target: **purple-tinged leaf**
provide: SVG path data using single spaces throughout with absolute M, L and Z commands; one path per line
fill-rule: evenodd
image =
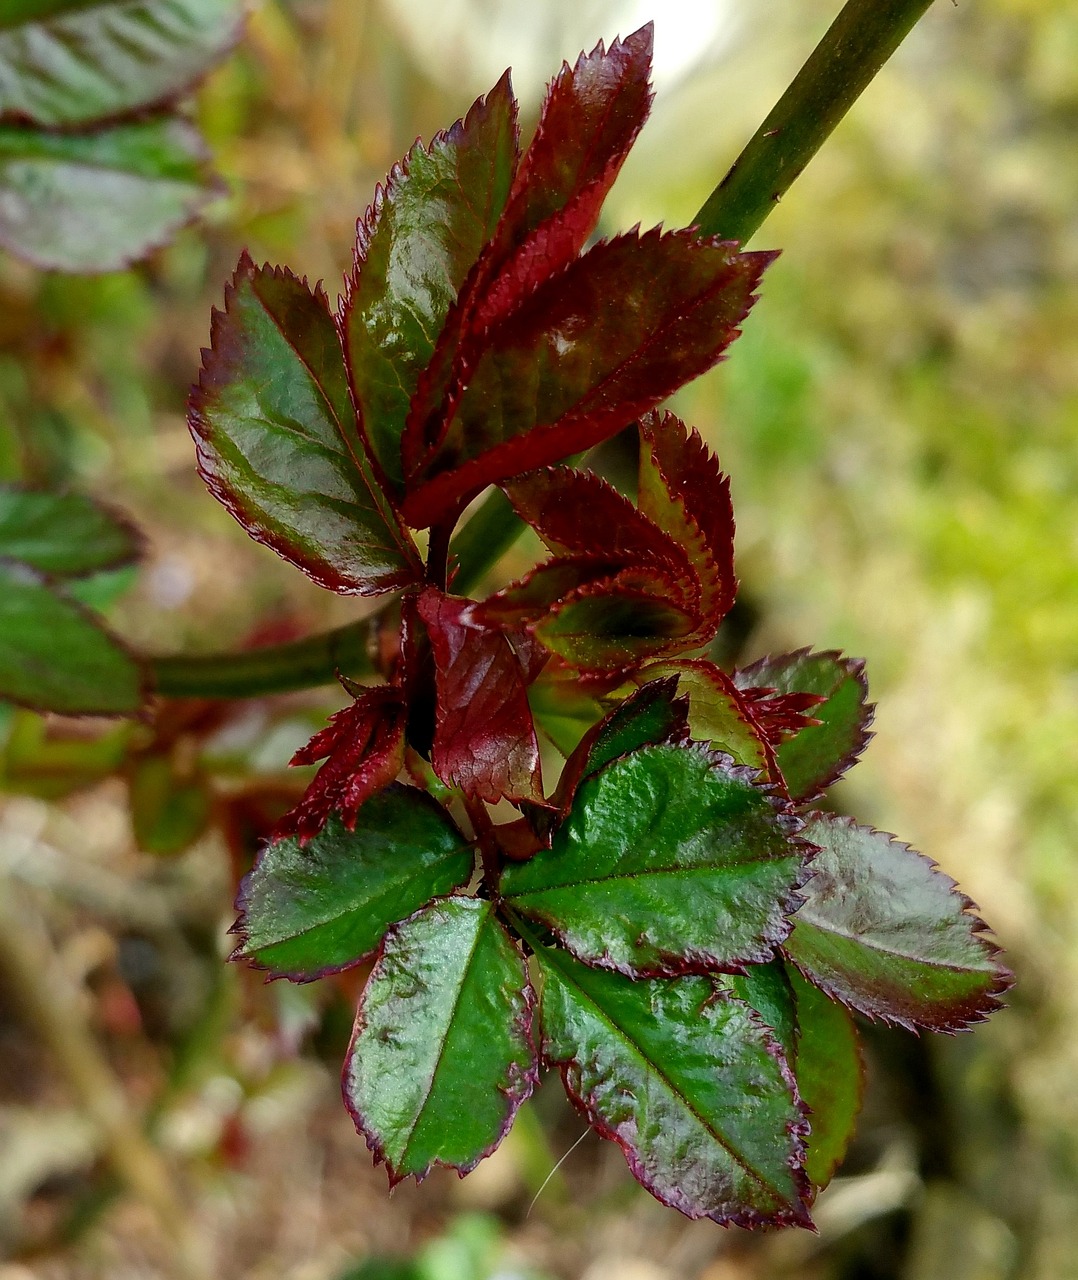
M 857 761 L 869 741 L 874 708 L 867 703 L 867 684 L 862 660 L 846 658 L 834 651 L 816 653 L 803 649 L 787 655 L 765 658 L 733 674 L 738 688 L 750 693 L 750 701 L 756 701 L 762 689 L 775 694 L 812 694 L 823 700 L 812 705 L 812 718 L 821 722 L 807 727 L 777 747 L 777 761 L 791 796 L 797 801 L 809 801 L 818 797 Z
M 556 948 L 538 947 L 536 955 L 543 978 L 540 1012 L 544 1059 L 560 1067 L 568 1095 L 600 1135 L 620 1144 L 634 1177 L 659 1200 L 692 1218 L 706 1217 L 725 1225 L 812 1225 L 807 1206 L 811 1190 L 803 1171 L 805 1123 L 792 1075 L 776 1039 L 749 1008 L 702 977 L 638 981 L 584 967 Z
M 438 523 L 486 485 L 559 460 L 604 440 L 717 362 L 751 306 L 762 271 L 775 255 L 766 253 L 741 254 L 732 244 L 701 239 L 688 232 L 655 232 L 631 233 L 597 245 L 540 288 L 491 333 L 473 368 L 462 369 L 436 438 L 426 435 L 432 451 L 411 479 L 413 490 L 404 501 L 404 516 L 417 528 Z
M 0 698 L 38 710 L 71 715 L 131 715 L 138 711 L 144 699 L 145 675 L 139 662 L 98 618 L 30 567 L 0 560 Z
M 537 1083 L 538 1063 L 532 1032 L 534 998 L 523 955 L 496 917 L 491 902 L 465 896 L 436 901 L 389 931 L 360 1002 L 342 1079 L 345 1104 L 377 1160 L 386 1162 L 391 1186 L 410 1175 L 421 1181 L 435 1164 L 450 1167 L 465 1175 L 500 1144 L 519 1107 Z
M 82 494 L 45 492 L 0 486 L 0 558 L 16 562 L 53 577 L 80 577 L 130 563 L 138 557 L 142 543 L 136 530 L 125 518 Z
M 654 27 L 649 23 L 622 41 L 616 39 L 606 51 L 601 41 L 590 54 L 582 54 L 571 69 L 567 63 L 548 88 L 535 135 L 518 170 L 509 203 L 489 255 L 499 271 L 480 301 L 472 326 L 482 331 L 517 307 L 536 287 L 578 255 L 598 220 L 599 210 L 649 112 L 652 99 L 649 83 Z
M 471 603 L 429 588 L 419 597 L 418 610 L 427 628 L 435 660 L 437 684 L 437 714 L 431 762 L 441 781 L 460 788 L 465 794 L 493 803 L 504 797 L 517 801 L 544 803 L 539 752 L 521 665 L 504 635 L 477 624 L 470 615 Z
M 274 976 L 305 982 L 355 965 L 375 950 L 387 928 L 413 913 L 435 896 L 450 892 L 468 882 L 475 861 L 471 847 L 443 810 L 422 791 L 395 784 L 366 801 L 351 831 L 335 816 L 304 846 L 294 837 L 274 840 L 262 851 L 252 871 L 243 880 L 237 902 L 239 917 L 232 931 L 241 937 L 232 959 L 245 959 Z
M 282 818 L 275 833 L 278 837 L 295 835 L 303 845 L 323 828 L 331 813 L 337 813 L 348 830 L 354 829 L 360 806 L 395 780 L 404 768 L 406 708 L 400 689 L 389 684 L 359 691 L 352 705 L 331 716 L 329 726 L 317 734 L 290 762 L 293 766 L 310 765 L 326 759 L 297 806 Z
M 354 267 L 348 281 L 341 319 L 353 389 L 365 436 L 384 473 L 396 485 L 402 480 L 401 440 L 410 404 L 454 301 L 495 230 L 506 203 L 517 161 L 516 105 L 507 73 L 484 99 L 478 100 L 465 118 L 434 138 L 427 148 L 418 142 L 402 163 L 393 169 L 358 225 Z
M 770 959 L 775 948 L 789 933 L 788 913 L 800 902 L 796 891 L 804 878 L 805 846 L 795 838 L 801 823 L 783 811 L 769 791 L 755 783 L 755 771 L 735 768 L 727 759 L 695 746 L 648 746 L 612 762 L 577 788 L 569 815 L 555 833 L 550 849 L 504 871 L 499 891 L 515 911 L 549 929 L 581 962 L 638 977 L 733 969 Z
M 639 471 L 639 504 L 641 512 L 661 528 L 670 539 L 685 549 L 695 570 L 700 588 L 699 605 L 702 626 L 709 640 L 734 602 L 737 586 L 734 570 L 734 519 L 728 479 L 722 472 L 717 459 L 706 447 L 695 430 L 691 432 L 675 415 L 650 413 L 642 419 Z
M 122 269 L 170 240 L 181 228 L 192 221 L 218 190 L 210 172 L 205 144 L 195 128 L 175 115 L 159 115 L 78 132 L 52 132 L 30 126 L 0 125 L 0 246 L 42 268 L 92 274 Z
M 820 847 L 785 949 L 803 974 L 832 998 L 869 1017 L 905 1027 L 954 1032 L 981 1021 L 1000 1006 L 1000 996 L 1014 980 L 998 959 L 999 949 L 983 936 L 984 923 L 973 913 L 974 906 L 929 859 L 885 833 L 827 814 L 812 814 L 803 837 Z
M 0 17 L 0 119 L 28 122 L 47 127 L 79 125 L 160 104 L 191 86 L 237 37 L 243 16 L 243 5 L 234 0 L 71 0 L 8 0 Z
M 373 595 L 407 585 L 420 577 L 419 556 L 374 475 L 356 427 L 339 339 L 322 287 L 314 291 L 283 268 L 257 268 L 245 252 L 225 296 L 225 312 L 215 310 L 201 378 L 191 395 L 189 418 L 197 449 L 199 469 L 210 490 L 256 541 L 267 544 L 319 584 L 339 593 Z
M 559 556 L 579 556 L 601 558 L 619 564 L 654 565 L 684 577 L 691 577 L 690 567 L 682 547 L 597 474 L 566 467 L 550 467 L 528 473 L 502 486 L 518 515 L 533 528 L 551 552 Z

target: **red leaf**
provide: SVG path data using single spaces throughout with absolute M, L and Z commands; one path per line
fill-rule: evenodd
M 404 732 L 406 710 L 400 689 L 390 684 L 363 690 L 352 705 L 330 717 L 330 724 L 292 757 L 292 766 L 310 765 L 328 757 L 298 805 L 282 818 L 275 831 L 277 838 L 295 834 L 303 844 L 319 832 L 332 812 L 338 812 L 349 831 L 355 828 L 358 812 L 364 801 L 393 782 L 404 767 Z
M 600 244 L 548 282 L 490 334 L 488 345 L 471 368 L 461 369 L 423 479 L 404 502 L 405 518 L 417 528 L 436 524 L 488 484 L 561 459 L 604 440 L 717 362 L 737 333 L 771 253 L 740 254 L 732 244 L 696 238 L 691 231 L 664 233 L 657 230 L 641 235 L 631 233 Z M 422 480 L 418 470 L 410 483 Z
M 699 581 L 701 623 L 709 639 L 735 600 L 737 583 L 734 571 L 734 519 L 728 479 L 721 471 L 717 458 L 708 450 L 695 430 L 691 431 L 671 413 L 651 414 L 642 419 L 638 501 L 641 511 L 687 552 Z
M 796 734 L 805 728 L 823 723 L 807 713 L 827 700 L 824 696 L 811 693 L 794 693 L 776 694 L 773 688 L 757 688 L 738 689 L 739 698 L 748 705 L 748 710 L 754 723 L 773 746 L 778 746 L 787 738 Z
M 472 618 L 470 601 L 447 596 L 431 586 L 419 597 L 418 610 L 427 627 L 436 664 L 437 680 L 437 716 L 431 761 L 436 773 L 446 784 L 459 787 L 465 794 L 493 803 L 504 796 L 512 800 L 543 803 L 539 753 L 520 663 L 504 635 L 483 627 Z

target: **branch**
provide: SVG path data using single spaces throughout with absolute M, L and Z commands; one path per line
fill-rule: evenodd
M 695 218 L 701 232 L 744 243 L 751 237 L 929 6 L 933 0 L 849 0 L 785 93 Z M 285 692 L 331 683 L 338 669 L 355 676 L 371 673 L 366 647 L 370 619 L 297 642 L 248 652 L 149 658 L 149 667 L 156 690 L 161 696 L 238 698 Z M 450 551 L 460 565 L 452 589 L 465 595 L 514 541 L 522 527 L 505 497 L 495 490 L 454 540 Z

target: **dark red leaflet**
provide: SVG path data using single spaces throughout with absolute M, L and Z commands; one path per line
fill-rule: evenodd
M 347 829 L 354 829 L 360 807 L 367 799 L 393 782 L 404 767 L 404 732 L 406 710 L 401 690 L 393 685 L 364 689 L 353 705 L 331 716 L 329 725 L 291 758 L 292 766 L 309 765 L 327 757 L 298 805 L 283 817 L 275 830 L 276 838 L 295 835 L 304 843 L 319 832 L 332 812 L 339 813 Z
M 701 240 L 689 232 L 655 232 L 631 233 L 598 245 L 537 291 L 532 298 L 490 334 L 489 343 L 446 412 L 450 427 L 430 466 L 433 474 L 404 500 L 405 518 L 417 528 L 435 524 L 488 484 L 554 462 L 604 440 L 717 362 L 755 299 L 754 289 L 772 254 L 741 254 L 729 243 Z
M 777 694 L 774 689 L 757 687 L 737 690 L 736 695 L 743 703 L 747 703 L 754 723 L 773 746 L 777 746 L 788 737 L 798 733 L 803 729 L 822 722 L 808 714 L 814 708 L 827 700 L 824 696 L 808 693 Z
M 461 291 L 413 397 L 401 449 L 406 477 L 415 477 L 441 442 L 449 419 L 443 410 L 455 387 L 461 386 L 481 352 L 488 328 L 518 307 L 542 283 L 578 255 L 596 223 L 601 206 L 651 108 L 649 81 L 653 31 L 650 23 L 623 41 L 615 41 L 607 53 L 600 42 L 590 55 L 581 55 L 574 68 L 565 67 L 549 88 L 535 136 L 517 172 L 509 201 L 495 234 Z
M 691 581 L 692 571 L 682 548 L 599 475 L 566 467 L 551 467 L 523 475 L 502 486 L 519 516 L 532 526 L 552 553 L 604 556 L 623 563 L 658 565 Z
M 473 617 L 483 625 L 513 630 L 546 616 L 552 606 L 581 586 L 598 581 L 610 581 L 622 568 L 617 562 L 603 557 L 581 557 L 553 558 L 538 566 L 521 579 L 474 606 Z
M 437 709 L 431 764 L 445 784 L 459 787 L 466 795 L 493 803 L 504 797 L 517 801 L 544 803 L 539 754 L 522 668 L 505 635 L 483 627 L 471 616 L 472 601 L 448 596 L 429 586 L 418 599 L 418 609 L 429 635 L 436 665 Z

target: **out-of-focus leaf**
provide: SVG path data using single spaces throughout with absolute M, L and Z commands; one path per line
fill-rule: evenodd
M 349 967 L 374 951 L 387 928 L 412 913 L 436 895 L 447 893 L 468 881 L 474 860 L 470 846 L 439 806 L 419 790 L 395 785 L 366 801 L 351 832 L 332 816 L 322 831 L 304 846 L 294 836 L 274 841 L 263 850 L 253 870 L 244 878 L 237 904 L 240 913 L 234 930 L 242 938 L 234 953 L 278 977 L 308 980 Z
M 741 1225 L 811 1225 L 806 1205 L 810 1189 L 803 1172 L 805 1122 L 796 1099 L 792 1076 L 776 1041 L 745 1005 L 717 989 L 706 977 L 638 981 L 584 967 L 558 949 L 541 947 L 536 952 L 542 974 L 541 1019 L 544 1058 L 560 1067 L 567 1091 L 601 1135 L 619 1142 L 635 1177 L 657 1198 L 690 1217 Z
M 847 771 L 862 753 L 870 737 L 868 730 L 874 710 L 868 703 L 863 660 L 845 658 L 837 652 L 813 653 L 805 648 L 789 655 L 765 658 L 734 673 L 735 682 L 740 689 L 769 688 L 780 694 L 814 694 L 826 700 L 812 707 L 811 715 L 822 723 L 805 728 L 777 748 L 777 760 L 790 794 L 796 800 L 813 800 Z
M 734 573 L 734 520 L 728 478 L 723 474 L 716 457 L 707 449 L 696 431 L 690 432 L 675 415 L 650 413 L 641 422 L 638 499 L 641 512 L 662 529 L 674 543 L 684 548 L 694 569 L 699 587 L 699 609 L 702 624 L 709 639 L 735 600 L 737 582 Z
M 354 827 L 360 807 L 373 795 L 393 782 L 404 768 L 406 707 L 398 687 L 387 685 L 358 691 L 353 705 L 331 716 L 329 725 L 292 757 L 291 766 L 310 765 L 328 757 L 298 805 L 283 818 L 276 831 L 280 835 L 297 835 L 302 844 L 321 830 L 331 813 L 336 813 L 350 831 Z
M 628 234 L 598 245 L 550 280 L 491 332 L 483 351 L 449 405 L 443 435 L 403 507 L 406 518 L 418 528 L 434 524 L 488 484 L 560 460 L 605 439 L 718 361 L 750 308 L 761 273 L 773 254 L 741 254 L 730 244 L 702 240 L 688 232 Z
M 78 732 L 85 722 L 78 726 L 55 722 L 33 712 L 0 706 L 0 713 L 12 712 L 9 722 L 0 721 L 0 734 L 7 734 L 0 752 L 0 783 L 4 788 L 46 799 L 57 799 L 97 782 L 115 772 L 123 762 L 132 727 L 131 722 L 109 725 L 104 732 Z
M 36 709 L 71 714 L 131 714 L 138 710 L 143 698 L 143 673 L 137 661 L 109 631 L 85 609 L 50 586 L 42 577 L 27 567 L 0 561 L 0 697 Z
M 212 798 L 206 779 L 200 776 L 178 777 L 169 756 L 155 753 L 136 758 L 128 779 L 132 826 L 139 849 L 164 857 L 171 857 L 184 851 L 206 830 L 212 811 Z
M 603 715 L 603 708 L 596 698 L 580 687 L 578 674 L 565 664 L 553 660 L 528 688 L 528 697 L 535 725 L 554 745 L 563 756 L 570 756 L 584 736 Z
M 385 1160 L 392 1185 L 411 1174 L 421 1181 L 436 1163 L 467 1173 L 500 1144 L 520 1104 L 529 1096 L 537 1080 L 538 1061 L 531 1033 L 534 999 L 522 953 L 495 916 L 491 902 L 475 898 L 455 897 L 435 902 L 389 931 L 362 998 L 343 1074 L 343 1096 L 357 1128 L 379 1160 Z
M 103 272 L 121 269 L 163 243 L 194 218 L 214 192 L 200 135 L 188 123 L 174 117 L 158 117 L 77 133 L 49 133 L 29 127 L 0 125 L 0 245 L 41 267 L 71 272 Z
M 796 915 L 785 949 L 804 975 L 832 997 L 867 1016 L 898 1025 L 953 1032 L 983 1020 L 1000 1005 L 999 996 L 1013 981 L 998 959 L 998 949 L 983 936 L 984 924 L 972 911 L 973 905 L 932 861 L 888 835 L 829 814 L 813 814 L 802 835 L 822 849 L 811 864 L 812 875 L 802 892 L 805 902 Z
M 576 957 L 589 964 L 634 975 L 664 975 L 730 969 L 769 959 L 790 928 L 786 915 L 797 903 L 796 889 L 803 878 L 804 851 L 791 836 L 800 823 L 780 811 L 772 795 L 753 783 L 751 774 L 700 748 L 662 745 L 644 748 L 617 760 L 579 786 L 568 817 L 554 835 L 552 845 L 527 862 L 504 869 L 500 890 L 515 911 L 551 930 Z
M 0 557 L 24 564 L 42 573 L 55 577 L 82 576 L 129 563 L 138 555 L 141 543 L 137 533 L 126 521 L 84 495 L 73 493 L 62 494 L 0 487 Z
M 437 717 L 431 761 L 441 780 L 477 798 L 494 803 L 504 796 L 513 800 L 543 803 L 539 750 L 520 663 L 504 635 L 476 624 L 469 616 L 471 601 L 447 596 L 429 587 L 419 599 L 419 610 L 429 634 L 437 671 Z
M 826 1186 L 843 1157 L 853 1133 L 864 1093 L 864 1070 L 856 1028 L 849 1013 L 790 967 L 789 974 L 795 998 L 798 1035 L 795 1052 L 791 1060 L 802 1099 L 809 1110 L 811 1130 L 807 1144 L 806 1172 L 814 1185 L 821 1188 Z
M 225 296 L 225 312 L 215 311 L 201 377 L 191 396 L 189 417 L 198 452 L 199 469 L 210 490 L 255 539 L 268 545 L 321 585 L 338 592 L 370 595 L 395 589 L 419 578 L 418 554 L 374 476 L 357 429 L 340 342 L 321 286 L 314 291 L 284 268 L 257 268 L 245 252 Z
M 401 439 L 411 399 L 458 292 L 495 229 L 506 202 L 515 167 L 517 140 L 516 106 L 506 74 L 485 99 L 480 99 L 462 121 L 435 137 L 427 148 L 418 143 L 377 192 L 374 202 L 358 225 L 355 262 L 341 316 L 354 391 L 365 435 L 386 476 L 396 484 L 402 480 Z
M 243 4 L 236 0 L 6 0 L 0 15 L 0 117 L 49 126 L 80 124 L 161 103 L 188 88 L 234 40 L 242 20 Z

